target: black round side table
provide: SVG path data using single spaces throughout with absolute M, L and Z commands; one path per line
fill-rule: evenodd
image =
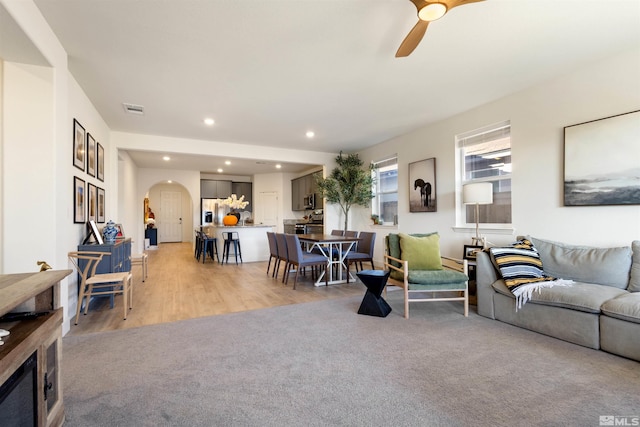
M 390 271 L 380 270 L 362 270 L 356 274 L 367 288 L 367 289 L 357 314 L 370 315 L 380 317 L 386 317 L 392 310 L 388 303 L 380 296 L 386 284 L 390 274 Z

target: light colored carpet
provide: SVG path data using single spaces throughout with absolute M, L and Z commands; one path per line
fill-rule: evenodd
M 390 292 L 387 299 L 394 310 L 386 319 L 356 314 L 361 298 L 345 298 L 209 317 L 133 329 L 65 337 L 63 341 L 63 383 L 67 426 L 405 426 L 598 426 L 600 415 L 638 415 L 640 404 L 640 363 L 575 345 L 472 314 L 464 318 L 460 303 L 431 303 L 413 306 L 410 320 L 402 318 L 401 292 Z

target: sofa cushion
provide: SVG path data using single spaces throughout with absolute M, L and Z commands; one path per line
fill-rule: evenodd
M 601 306 L 606 302 L 621 295 L 629 294 L 625 291 L 614 287 L 587 283 L 575 282 L 571 287 L 561 287 L 542 288 L 538 291 L 533 292 L 530 303 L 533 303 L 577 310 L 580 311 L 597 314 L 601 312 Z M 515 298 L 501 279 L 492 285 L 493 289 L 502 294 Z
M 605 302 L 601 307 L 602 313 L 608 316 L 635 323 L 640 323 L 640 293 L 636 292 L 637 293 L 626 293 Z
M 390 256 L 401 260 L 401 255 L 400 238 L 399 234 L 395 233 L 390 233 L 385 238 L 387 253 Z M 403 280 L 403 276 L 402 273 L 392 269 L 390 277 L 397 280 Z M 425 237 L 430 235 L 437 234 L 437 232 L 431 232 L 433 233 L 419 234 L 410 234 L 411 236 L 420 237 Z M 391 260 L 391 264 L 397 267 L 401 267 L 400 263 Z
M 436 290 L 440 289 L 455 290 L 465 290 L 468 278 L 465 274 L 460 272 L 446 269 L 440 270 L 409 270 L 408 274 L 409 288 L 411 290 Z
M 544 270 L 549 275 L 564 279 L 571 279 L 577 282 L 591 283 L 611 286 L 622 289 L 628 289 L 632 259 L 630 247 L 599 248 L 586 246 L 578 246 L 529 237 L 537 249 L 544 266 Z
M 401 259 L 408 261 L 409 270 L 442 270 L 442 262 L 440 257 L 439 238 L 439 234 L 434 234 L 424 237 L 411 236 L 403 233 L 399 233 L 400 239 L 401 255 Z
M 626 289 L 630 292 L 640 292 L 640 240 L 636 240 L 632 242 L 633 261 L 630 274 L 629 287 Z

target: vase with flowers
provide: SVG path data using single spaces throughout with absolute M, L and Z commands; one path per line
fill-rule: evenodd
M 244 200 L 244 194 L 238 199 L 236 194 L 232 194 L 231 196 L 223 200 L 222 204 L 230 207 L 233 210 L 227 214 L 223 219 L 223 225 L 229 226 L 236 225 L 238 222 L 240 217 L 240 213 L 235 210 L 243 209 L 250 203 Z

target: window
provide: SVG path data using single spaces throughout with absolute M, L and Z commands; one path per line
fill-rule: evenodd
M 496 225 L 501 226 L 510 225 L 512 221 L 511 208 L 511 156 L 510 121 L 501 123 L 456 136 L 456 142 L 460 185 L 458 189 L 458 224 L 466 226 L 475 223 L 475 205 L 465 205 L 461 203 L 462 185 L 478 182 L 488 182 L 493 184 L 493 204 L 479 205 L 479 223 Z
M 372 215 L 378 215 L 379 219 L 385 224 L 397 224 L 398 202 L 398 172 L 397 157 L 394 157 L 373 163 L 374 167 L 372 174 L 374 181 L 372 191 L 375 196 L 372 202 Z

